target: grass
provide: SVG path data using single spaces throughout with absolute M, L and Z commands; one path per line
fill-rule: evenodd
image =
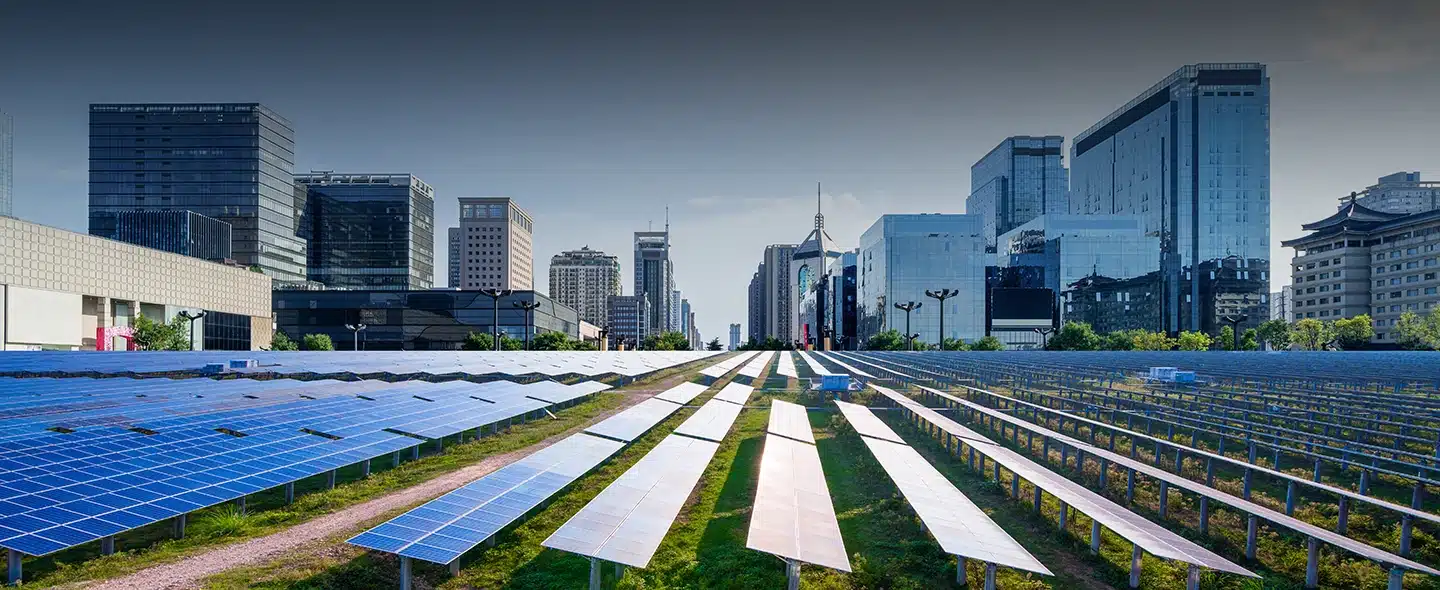
M 101 557 L 97 542 L 73 548 L 47 556 L 25 559 L 25 587 L 41 588 L 122 576 L 232 543 L 270 534 L 365 501 L 419 484 L 478 462 L 489 456 L 521 449 L 581 425 L 597 415 L 621 405 L 624 391 L 649 387 L 668 378 L 715 362 L 707 360 L 662 371 L 619 389 L 599 393 L 580 403 L 555 412 L 555 419 L 535 419 L 523 424 L 513 424 L 497 436 L 487 427 L 486 437 L 457 444 L 455 436 L 446 440 L 444 451 L 393 467 L 384 459 L 373 461 L 371 477 L 362 477 L 361 466 L 354 465 L 338 470 L 336 488 L 327 490 L 324 475 L 295 482 L 296 502 L 286 505 L 283 491 L 277 488 L 247 497 L 248 511 L 241 513 L 232 505 L 221 505 L 192 513 L 186 538 L 173 539 L 171 521 L 164 521 L 116 536 L 116 554 Z

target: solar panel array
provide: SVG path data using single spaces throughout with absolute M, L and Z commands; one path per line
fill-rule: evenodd
M 632 442 L 642 436 L 655 426 L 683 407 L 683 405 L 657 398 L 649 398 L 600 422 L 586 428 L 584 432 L 626 442 Z
M 578 432 L 488 475 L 349 539 L 350 544 L 434 563 L 449 564 L 541 504 L 544 500 L 585 474 L 624 447 L 623 443 Z
M 665 391 L 655 396 L 657 399 L 661 399 L 683 405 L 688 404 L 696 397 L 708 389 L 708 386 L 691 382 L 686 382 Z
M 1008 470 L 1054 496 L 1066 505 L 1087 515 L 1115 533 L 1155 556 L 1250 577 L 1258 577 L 1251 572 L 1167 529 L 1129 511 L 1089 489 L 1049 470 L 895 391 L 871 384 L 873 388 L 917 418 L 933 425 L 948 435 L 957 438 L 981 455 L 988 457 Z
M 750 386 L 732 382 L 721 389 L 712 399 L 725 401 L 743 406 L 749 399 L 753 393 L 754 389 Z
M 518 351 L 496 352 L 446 351 L 325 351 L 321 352 L 227 351 L 98 353 L 76 352 L 18 352 L 0 358 L 0 375 L 20 376 L 39 375 L 74 376 L 105 375 L 196 374 L 211 364 L 228 364 L 237 360 L 255 360 L 259 367 L 237 369 L 244 373 L 318 377 L 396 379 L 447 376 L 508 376 L 537 375 L 555 377 L 575 375 L 589 377 L 612 375 L 635 377 L 724 353 L 707 351 L 654 351 L 632 352 Z
M 682 424 L 675 429 L 674 433 L 716 442 L 720 442 L 731 427 L 744 406 L 722 400 L 712 399 L 702 406 Z
M 812 445 L 774 434 L 766 434 L 757 487 L 746 542 L 748 548 L 778 556 L 784 559 L 820 565 L 847 572 L 851 569 L 816 448 Z
M 797 351 L 797 353 L 810 372 L 816 376 L 830 375 L 835 373 L 823 367 L 806 351 Z
M 847 373 L 853 376 L 866 378 L 868 379 L 875 378 L 875 376 L 861 369 L 846 363 L 837 355 L 826 353 L 818 353 L 818 355 L 840 367 Z
M 779 354 L 779 361 L 777 365 L 776 373 L 782 376 L 793 378 L 798 377 L 792 353 L 787 351 L 781 351 Z
M 857 428 L 864 442 L 945 552 L 962 557 L 1051 576 L 1047 569 L 917 452 L 905 443 L 868 408 L 836 400 L 848 421 L 866 423 L 865 429 Z
M 806 408 L 800 405 L 781 400 L 775 399 L 771 403 L 771 407 L 767 429 L 769 433 L 811 444 L 815 443 Z
M 530 384 L 408 381 L 402 383 L 268 380 L 0 379 L 0 546 L 25 555 L 44 555 L 412 447 L 429 440 L 520 417 L 551 404 L 536 398 L 571 400 L 604 387 L 593 384 L 571 386 L 549 381 Z
M 771 350 L 766 352 L 762 352 L 743 366 L 738 373 L 738 375 L 752 379 L 758 378 L 759 376 L 774 357 L 776 353 Z
M 647 565 L 719 446 L 716 442 L 672 435 L 664 439 L 543 542 L 543 546 L 643 569 Z
M 739 367 L 760 354 L 759 352 L 743 352 L 711 366 L 703 369 L 699 372 L 705 376 L 716 379 L 720 378 Z

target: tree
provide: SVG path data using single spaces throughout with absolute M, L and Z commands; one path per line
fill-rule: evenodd
M 647 337 L 644 342 L 644 348 L 648 350 L 681 351 L 690 350 L 688 339 L 682 333 L 670 331 Z
M 1003 351 L 1007 347 L 996 337 L 988 335 L 969 344 L 969 350 L 974 351 Z
M 276 331 L 272 337 L 270 348 L 271 351 L 296 351 L 299 349 L 298 344 L 292 340 L 282 331 Z
M 187 321 L 177 315 L 168 324 L 155 321 L 141 314 L 135 316 L 132 325 L 134 331 L 133 340 L 136 347 L 142 350 L 177 351 L 184 351 L 192 349 L 188 338 L 188 328 Z
M 870 350 L 895 351 L 906 350 L 906 345 L 905 340 L 897 330 L 888 330 L 874 335 L 867 341 L 865 349 Z
M 1399 318 L 1394 329 L 1394 337 L 1401 346 L 1409 349 L 1424 350 L 1440 349 L 1440 306 L 1423 317 L 1413 312 L 1405 312 Z
M 524 341 L 520 339 L 512 338 L 507 335 L 503 334 L 501 336 L 501 349 L 505 351 L 520 351 L 524 350 Z
M 723 350 L 723 346 L 720 341 L 720 340 L 717 336 L 705 346 L 708 351 L 718 351 Z
M 597 351 L 598 349 L 597 345 L 589 341 L 575 341 L 573 350 L 578 351 Z
M 574 346 L 575 342 L 568 337 L 565 333 L 554 331 L 540 334 L 532 339 L 531 344 L 532 350 L 555 351 L 565 351 L 574 350 Z
M 1333 327 L 1329 324 L 1315 319 L 1308 318 L 1297 321 L 1291 328 L 1290 333 L 1292 341 L 1302 349 L 1312 351 L 1323 350 L 1328 343 L 1334 339 Z
M 1258 340 L 1266 343 L 1274 350 L 1283 350 L 1289 348 L 1291 341 L 1291 329 L 1288 323 L 1280 319 L 1276 319 L 1261 323 L 1256 331 Z
M 946 338 L 943 342 L 942 350 L 953 351 L 962 351 L 971 350 L 970 346 L 962 339 L 952 338 Z
M 1336 319 L 1332 324 L 1335 338 L 1342 349 L 1357 349 L 1366 346 L 1375 335 L 1371 317 L 1366 313 L 1349 318 Z
M 1145 330 L 1134 330 L 1132 333 L 1132 342 L 1134 350 L 1147 351 L 1168 351 L 1174 349 L 1178 343 L 1176 339 L 1168 337 L 1168 335 L 1162 332 L 1152 332 Z
M 1134 335 L 1141 330 L 1128 330 L 1126 331 L 1116 331 L 1107 333 L 1102 337 L 1101 348 L 1108 351 L 1125 351 L 1134 350 L 1135 346 L 1134 341 Z
M 311 351 L 334 351 L 333 342 L 328 334 L 305 334 L 302 339 L 302 345 L 304 350 Z
M 1253 328 L 1246 330 L 1241 337 L 1241 350 L 1250 351 L 1258 350 L 1259 346 L 1257 334 L 1257 330 Z
M 1077 322 L 1066 322 L 1061 328 L 1049 341 L 1047 349 L 1052 350 L 1069 350 L 1088 351 L 1099 350 L 1101 343 L 1101 337 L 1095 333 L 1089 324 Z
M 469 332 L 466 336 L 461 346 L 462 350 L 471 351 L 488 351 L 494 349 L 494 341 L 492 335 L 487 333 Z
M 1234 328 L 1228 325 L 1221 328 L 1217 343 L 1222 350 L 1230 351 L 1234 350 L 1235 334 Z
M 1206 333 L 1195 331 L 1185 331 L 1180 333 L 1176 341 L 1180 350 L 1185 351 L 1199 351 L 1208 350 L 1214 342 L 1212 337 Z

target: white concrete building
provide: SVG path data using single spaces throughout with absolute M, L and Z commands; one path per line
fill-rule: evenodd
M 621 277 L 618 257 L 596 250 L 591 250 L 586 246 L 579 250 L 567 251 L 552 257 L 549 272 L 549 295 L 552 300 L 576 310 L 581 320 L 600 326 L 605 325 L 608 319 L 608 297 L 621 294 Z
M 5 350 L 71 350 L 124 349 L 128 326 L 138 313 L 157 321 L 168 321 L 181 311 L 206 312 L 206 316 L 195 322 L 195 349 L 251 349 L 269 345 L 272 331 L 271 277 L 249 270 L 9 218 L 0 218 L 0 342 Z
M 460 197 L 460 239 L 459 288 L 469 290 L 490 289 L 533 290 L 533 219 L 509 197 Z

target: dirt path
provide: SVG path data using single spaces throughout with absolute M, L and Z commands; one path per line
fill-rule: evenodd
M 625 391 L 625 397 L 619 407 L 602 413 L 588 422 L 525 448 L 485 458 L 480 462 L 406 489 L 340 510 L 273 534 L 199 553 L 175 562 L 151 567 L 122 577 L 76 586 L 97 590 L 146 590 L 199 588 L 205 578 L 235 568 L 259 565 L 280 557 L 305 545 L 355 529 L 359 525 L 392 511 L 427 501 L 456 489 L 607 417 L 686 380 L 692 374 L 688 371 L 639 388 Z

